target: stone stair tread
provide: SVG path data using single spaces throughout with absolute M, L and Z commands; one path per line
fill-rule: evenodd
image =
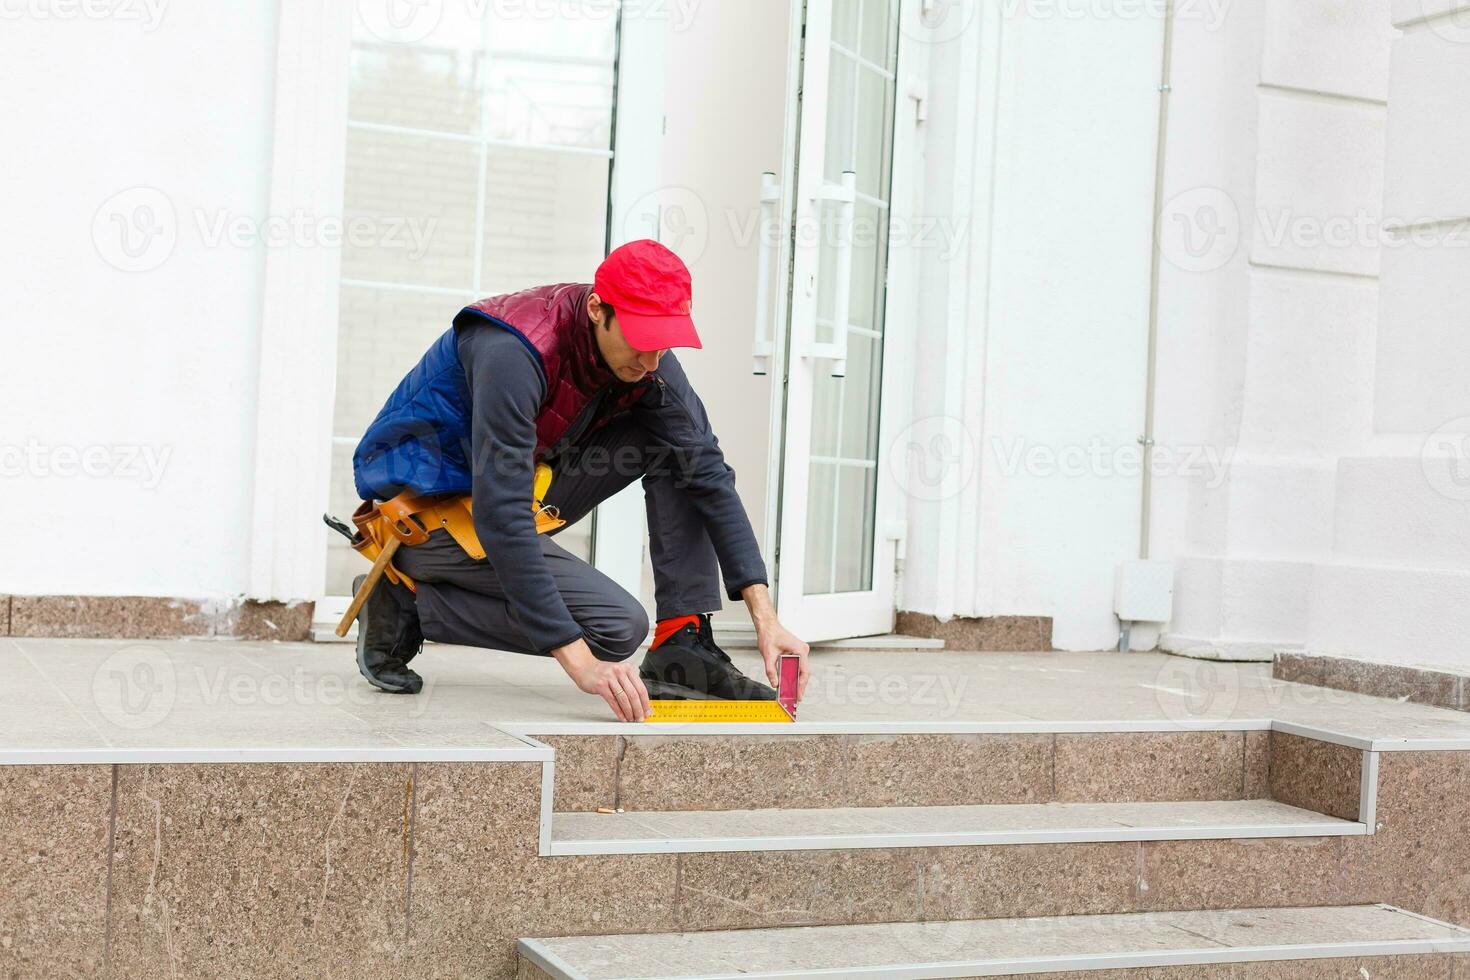
M 594 936 L 520 940 L 520 956 L 557 980 L 761 978 L 820 976 L 909 978 L 999 976 L 1019 973 L 1135 969 L 1164 966 L 1470 952 L 1470 931 L 1384 905 L 1139 913 L 1105 915 L 761 929 L 646 935 Z
M 1063 803 L 908 807 L 856 807 L 706 811 L 634 811 L 613 814 L 562 812 L 553 814 L 550 854 L 651 853 L 926 846 L 1267 837 L 1343 836 L 1367 833 L 1365 825 L 1266 799 L 1248 800 L 1183 802 Z

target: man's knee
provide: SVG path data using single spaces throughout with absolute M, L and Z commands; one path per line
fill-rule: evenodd
M 590 621 L 583 624 L 585 634 L 601 659 L 623 660 L 633 655 L 648 636 L 649 618 L 641 603 L 632 596 L 624 593 L 623 600 L 601 612 Z

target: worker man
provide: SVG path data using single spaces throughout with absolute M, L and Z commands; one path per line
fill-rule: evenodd
M 485 557 L 476 558 L 444 528 L 433 528 L 425 543 L 399 548 L 392 564 L 407 580 L 380 582 L 359 614 L 357 650 L 359 669 L 368 681 L 388 693 L 418 693 L 423 680 L 409 665 L 425 640 L 553 656 L 581 691 L 602 697 L 621 721 L 643 720 L 651 698 L 774 700 L 776 691 L 742 675 L 713 640 L 709 614 L 721 607 L 720 574 L 729 598 L 746 601 L 769 682 L 776 685 L 778 657 L 792 653 L 801 657 L 800 688 L 806 686 L 808 646 L 781 625 L 770 601 L 767 574 L 751 525 L 706 413 L 671 347 L 702 347 L 691 317 L 692 287 L 689 271 L 676 255 L 657 242 L 642 239 L 615 249 L 597 269 L 592 284 L 556 284 L 485 299 L 465 308 L 399 385 L 367 430 L 354 455 L 355 488 L 364 501 L 389 500 L 405 490 L 421 495 L 470 495 L 473 530 Z M 537 530 L 532 507 L 534 473 L 542 462 L 552 465 L 552 481 L 542 506 L 570 526 L 635 479 L 643 480 L 658 621 L 649 650 L 638 669 L 630 661 L 648 633 L 648 617 L 638 598 Z

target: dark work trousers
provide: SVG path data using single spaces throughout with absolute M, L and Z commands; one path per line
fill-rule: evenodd
M 648 634 L 648 617 L 639 599 L 552 539 L 584 517 L 597 505 L 641 477 L 644 487 L 658 619 L 719 610 L 722 604 L 718 560 L 701 517 L 664 455 L 650 448 L 645 431 L 628 417 L 621 417 L 588 436 L 574 457 L 557 462 L 545 505 L 556 507 L 567 524 L 557 531 L 539 536 L 544 557 L 560 592 L 595 656 L 604 660 L 622 660 L 634 654 Z M 535 654 L 502 590 L 498 573 L 489 560 L 474 560 L 441 528 L 423 545 L 399 548 L 394 564 L 416 581 L 416 607 L 427 640 Z

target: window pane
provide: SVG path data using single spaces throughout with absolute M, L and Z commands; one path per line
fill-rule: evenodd
M 864 58 L 884 67 L 890 67 L 890 21 L 894 8 L 894 0 L 863 0 L 861 52 Z M 951 16 L 957 15 L 951 11 Z
M 476 196 L 480 149 L 468 143 L 359 130 L 348 130 L 345 207 L 348 230 L 343 249 L 342 276 L 403 284 L 466 288 L 472 284 Z
M 840 383 L 844 385 L 842 413 L 840 453 L 846 459 L 876 461 L 879 382 L 879 360 L 876 354 L 878 342 L 874 338 L 854 333 L 849 337 L 849 356 L 847 376 Z
M 830 372 L 818 370 L 814 382 L 812 421 L 812 455 L 829 457 L 839 455 L 839 435 L 841 423 L 841 402 L 844 380 L 830 376 Z
M 345 286 L 341 289 L 334 430 L 335 435 L 357 439 L 376 415 L 392 390 L 436 338 L 449 329 L 454 315 L 471 300 L 467 293 L 463 300 L 443 295 Z
M 843 465 L 838 478 L 836 544 L 836 557 L 833 572 L 835 578 L 832 592 L 865 591 L 872 588 L 874 490 L 877 469 Z
M 490 139 L 604 149 L 608 148 L 611 138 L 612 69 L 610 63 L 590 63 L 582 59 L 564 60 L 498 53 L 490 61 Z
M 815 505 L 809 511 L 807 520 L 804 569 L 804 593 L 809 594 L 822 594 L 830 591 L 832 582 L 833 509 L 837 504 L 837 468 L 834 464 L 814 462 L 810 466 L 809 498 Z
M 858 190 L 866 195 L 886 200 L 887 175 L 886 170 L 890 155 L 888 145 L 891 132 L 891 103 L 892 83 L 882 76 L 863 65 L 859 70 L 858 83 L 858 120 L 855 154 Z
M 858 201 L 854 208 L 853 249 L 853 263 L 851 281 L 849 321 L 855 326 L 871 329 L 881 329 L 881 318 L 874 318 L 876 295 L 881 286 L 885 266 L 883 245 L 886 239 L 888 212 L 864 201 Z
M 829 84 L 824 169 L 824 175 L 828 181 L 837 182 L 842 172 L 854 168 L 853 135 L 858 110 L 856 84 L 856 62 L 839 51 L 833 50 L 829 66 Z
M 858 49 L 859 17 L 860 0 L 833 0 L 833 41 L 854 52 Z
M 430 49 L 400 44 L 360 43 L 353 46 L 348 118 L 356 121 L 472 135 L 480 129 L 483 56 L 473 50 Z
M 604 253 L 609 164 L 607 157 L 530 149 L 493 147 L 488 154 L 485 194 L 486 213 L 482 291 L 487 295 L 514 291 L 535 285 L 560 282 L 589 282 Z

